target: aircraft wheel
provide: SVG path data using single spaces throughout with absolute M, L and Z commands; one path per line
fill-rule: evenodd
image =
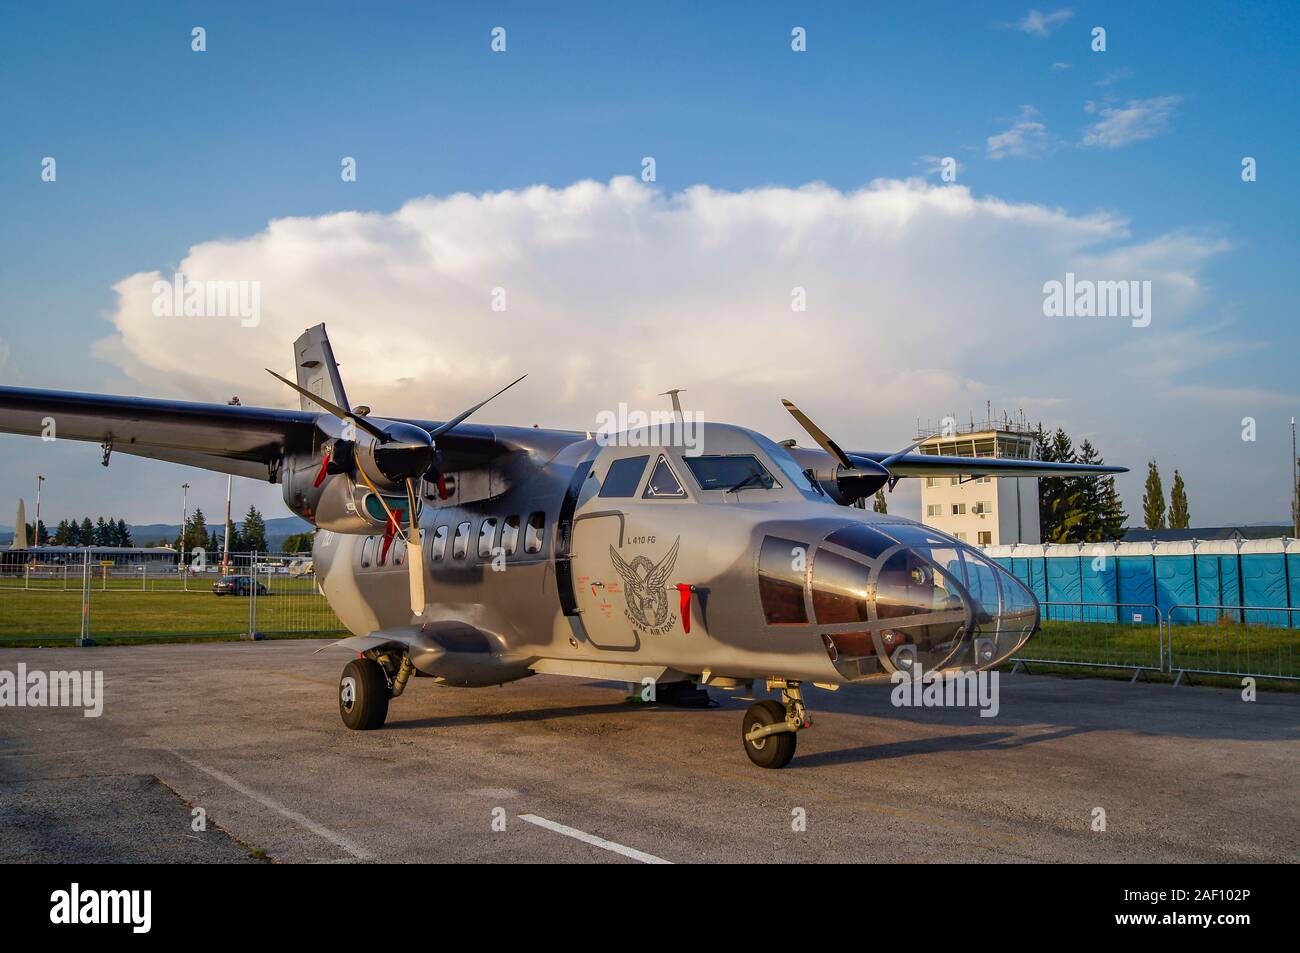
M 796 747 L 796 734 L 792 732 L 777 733 L 754 741 L 748 740 L 747 736 L 752 728 L 784 722 L 786 716 L 785 707 L 777 701 L 765 700 L 750 705 L 742 724 L 742 739 L 746 753 L 753 763 L 764 768 L 777 769 L 786 766 L 793 757 Z
M 362 658 L 350 661 L 341 674 L 339 693 L 339 709 L 344 725 L 353 730 L 370 730 L 380 728 L 386 719 L 390 695 L 387 681 L 379 663 L 371 659 Z

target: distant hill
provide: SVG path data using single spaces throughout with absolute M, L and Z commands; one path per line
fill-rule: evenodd
M 290 536 L 313 530 L 312 524 L 296 516 L 265 519 L 265 523 L 268 545 L 272 551 L 278 551 L 282 542 Z M 173 541 L 180 531 L 179 524 L 139 524 L 128 526 L 136 545 L 143 545 L 158 540 Z M 209 531 L 215 530 L 221 536 L 222 522 L 208 521 Z M 235 526 L 242 530 L 243 521 L 235 521 Z
M 296 516 L 271 518 L 265 520 L 268 545 L 271 551 L 278 552 L 284 540 L 290 536 L 311 531 L 313 527 L 310 523 Z M 179 524 L 127 524 L 136 546 L 145 546 L 159 540 L 171 542 L 179 533 Z M 0 546 L 6 546 L 13 541 L 13 526 L 0 526 Z M 216 529 L 220 537 L 222 523 L 218 522 L 209 524 L 210 530 Z M 46 522 L 47 530 L 53 532 L 54 526 Z M 237 521 L 235 525 L 242 529 L 242 521 Z

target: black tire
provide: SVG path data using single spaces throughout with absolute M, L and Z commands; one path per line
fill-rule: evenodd
M 339 690 L 339 709 L 344 725 L 353 730 L 371 730 L 381 728 L 385 721 L 391 696 L 387 681 L 379 663 L 371 659 L 363 658 L 350 661 L 341 674 Z
M 770 735 L 755 742 L 748 740 L 747 735 L 753 727 L 780 723 L 785 721 L 785 707 L 777 701 L 767 700 L 753 703 L 747 711 L 742 724 L 742 741 L 747 755 L 753 763 L 763 768 L 778 769 L 787 765 L 794 756 L 797 741 L 795 732 L 786 732 Z

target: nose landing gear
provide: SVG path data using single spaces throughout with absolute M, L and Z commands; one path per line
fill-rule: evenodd
M 800 682 L 781 679 L 768 679 L 768 689 L 781 689 L 781 702 L 770 700 L 755 702 L 748 710 L 742 723 L 742 738 L 746 753 L 753 763 L 764 768 L 777 769 L 786 766 L 794 756 L 796 745 L 796 732 L 812 726 L 811 717 L 804 705 Z

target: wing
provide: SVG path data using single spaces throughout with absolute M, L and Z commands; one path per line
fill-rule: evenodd
M 647 588 L 651 591 L 666 587 L 667 580 L 670 576 L 676 560 L 680 543 L 680 535 L 668 553 L 652 571 L 647 580 Z
M 316 415 L 308 412 L 18 388 L 0 387 L 0 432 L 104 443 L 110 440 L 114 451 L 261 479 L 275 478 L 276 465 L 286 452 L 311 449 Z
M 111 440 L 113 451 L 241 476 L 276 481 L 280 462 L 286 453 L 313 452 L 318 435 L 315 424 L 318 414 L 312 411 L 236 406 L 0 386 L 0 432 L 98 443 Z M 522 441 L 527 447 L 544 441 L 558 447 L 582 438 L 581 434 L 513 428 L 502 429 L 462 423 L 438 437 L 437 444 L 450 470 L 474 469 L 516 449 Z M 433 431 L 442 424 L 437 421 L 391 418 Z
M 910 453 L 897 457 L 887 464 L 890 474 L 897 477 L 917 477 L 946 475 L 1036 477 L 1098 476 L 1129 472 L 1125 467 L 1102 465 L 1087 465 L 1001 458 L 943 456 L 935 454 Z M 893 455 L 889 453 L 869 452 L 850 452 L 847 456 L 862 458 L 878 463 Z

